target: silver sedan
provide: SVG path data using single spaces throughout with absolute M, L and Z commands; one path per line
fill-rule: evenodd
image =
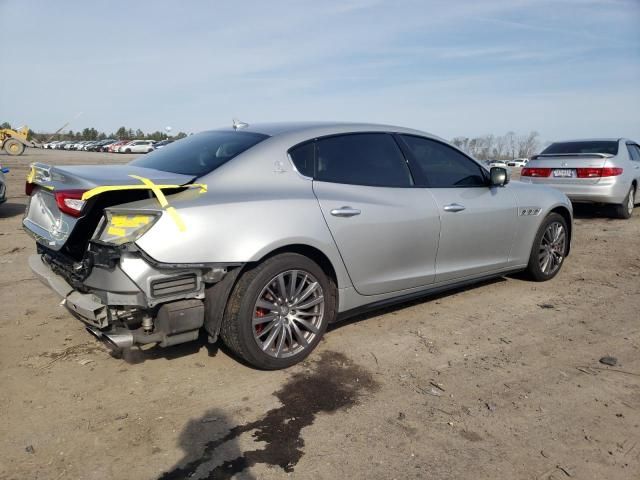
M 521 178 L 524 182 L 549 185 L 565 193 L 574 203 L 599 203 L 612 205 L 617 217 L 627 219 L 631 217 L 637 198 L 638 185 L 640 185 L 640 146 L 632 141 L 620 137 L 620 139 L 600 139 L 567 141 L 553 143 L 538 155 L 534 156 L 521 173 Z
M 461 151 L 434 135 L 406 128 L 366 124 L 310 123 L 251 125 L 237 123 L 231 128 L 204 132 L 176 142 L 123 166 L 52 166 L 34 163 L 26 185 L 31 200 L 23 224 L 37 242 L 38 254 L 30 258 L 31 268 L 64 299 L 66 306 L 98 336 L 119 347 L 150 343 L 167 346 L 196 339 L 203 328 L 213 343 L 219 336 L 234 353 L 256 367 L 267 369 L 285 368 L 302 360 L 316 347 L 328 324 L 371 309 L 424 296 L 523 270 L 535 281 L 546 281 L 558 274 L 569 252 L 572 229 L 572 204 L 562 192 L 546 187 L 509 181 L 505 168 L 487 169 Z

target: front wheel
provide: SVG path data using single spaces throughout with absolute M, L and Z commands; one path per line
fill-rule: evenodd
M 635 195 L 636 191 L 634 187 L 632 186 L 629 191 L 622 204 L 615 206 L 616 217 L 623 219 L 628 219 L 632 216 L 635 204 Z
M 530 255 L 528 266 L 526 271 L 533 280 L 538 281 L 546 281 L 551 279 L 557 275 L 560 270 L 567 253 L 569 245 L 568 228 L 566 220 L 560 215 L 556 213 L 550 213 L 542 223 L 536 235 Z
M 283 253 L 270 258 L 243 273 L 229 298 L 222 325 L 221 336 L 225 344 L 236 354 L 255 367 L 270 370 L 286 368 L 299 362 L 308 356 L 318 344 L 329 322 L 335 319 L 337 290 L 334 283 L 317 264 L 307 257 L 296 253 Z
M 25 149 L 25 145 L 17 140 L 10 138 L 4 142 L 4 149 L 9 155 L 16 156 L 22 155 Z

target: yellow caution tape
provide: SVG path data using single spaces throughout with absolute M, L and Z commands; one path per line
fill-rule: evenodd
M 126 228 L 120 228 L 111 226 L 107 229 L 107 233 L 110 235 L 121 237 L 125 236 L 126 232 Z
M 26 179 L 27 183 L 33 184 L 35 179 L 36 174 L 36 170 L 34 166 L 31 166 L 28 174 Z M 38 184 L 40 187 L 53 191 L 55 187 L 42 184 Z
M 84 193 L 80 199 L 87 200 L 97 195 L 110 191 L 135 190 L 151 190 L 157 199 L 160 205 L 172 219 L 181 232 L 187 229 L 182 219 L 174 207 L 171 207 L 162 190 L 165 189 L 191 188 L 198 188 L 200 193 L 206 193 L 207 189 L 207 184 L 169 185 L 157 185 L 147 178 L 134 175 L 129 176 L 142 182 L 142 184 L 130 185 L 108 186 L 102 186 L 91 189 Z M 109 228 L 108 233 L 119 236 L 125 235 L 120 227 L 136 226 L 127 224 L 133 220 L 117 220 L 123 223 Z
M 115 227 L 128 228 L 134 228 L 146 225 L 150 222 L 152 217 L 149 215 L 136 215 L 132 216 L 122 215 L 112 215 L 110 219 L 110 224 Z
M 154 190 L 148 184 L 140 184 L 138 185 L 101 186 L 97 187 L 85 192 L 82 196 L 82 200 L 86 200 L 103 193 L 111 191 L 132 190 Z M 163 185 L 155 184 L 149 180 L 150 184 L 154 187 L 160 190 L 168 189 L 187 188 L 199 188 L 199 193 L 207 193 L 207 185 L 205 184 L 170 185 L 162 184 Z M 135 176 L 131 175 L 132 178 L 138 178 Z

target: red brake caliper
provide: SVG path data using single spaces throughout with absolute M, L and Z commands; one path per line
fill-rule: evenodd
M 266 309 L 259 307 L 257 308 L 256 309 L 255 316 L 258 317 L 264 317 L 268 312 Z M 255 326 L 256 333 L 259 335 L 262 331 L 263 331 L 265 323 L 262 323 Z

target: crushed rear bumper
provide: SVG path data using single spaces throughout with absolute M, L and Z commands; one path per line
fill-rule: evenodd
M 28 263 L 35 275 L 61 297 L 67 309 L 90 328 L 91 332 L 111 345 L 130 346 L 135 344 L 158 343 L 163 347 L 197 339 L 204 322 L 204 284 L 201 271 L 196 269 L 165 269 L 161 271 L 135 255 L 123 255 L 110 269 L 103 266 L 93 266 L 82 284 L 62 272 L 57 264 L 44 253 L 29 256 Z

